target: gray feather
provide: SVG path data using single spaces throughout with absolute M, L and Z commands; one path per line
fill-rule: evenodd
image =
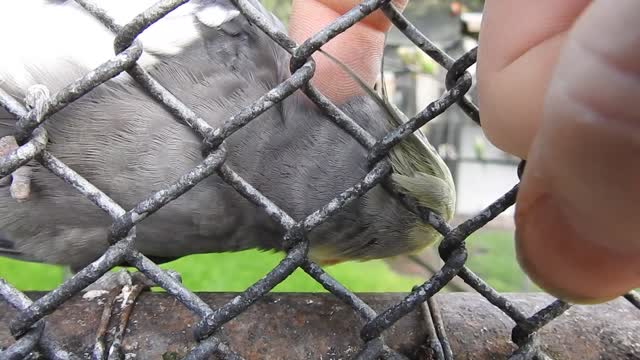
M 128 75 L 124 74 L 102 85 L 53 116 L 45 123 L 50 139 L 48 150 L 124 207 L 128 209 L 189 171 L 202 160 L 200 149 L 201 141 L 192 130 L 177 121 L 165 108 L 154 101 Z M 297 220 L 302 219 L 360 180 L 367 173 L 366 150 L 349 135 L 339 128 L 298 92 L 263 114 L 226 140 L 228 151 L 226 164 Z M 146 67 L 156 79 L 212 126 L 219 127 L 233 115 L 288 77 L 289 55 L 242 16 L 229 17 L 222 25 L 212 27 L 200 21 L 193 10 L 199 34 L 176 54 L 154 53 L 154 62 Z M 136 247 L 146 255 L 161 259 L 171 259 L 195 253 L 234 251 L 252 248 L 281 250 L 283 230 L 272 220 L 214 174 L 138 225 Z M 99 257 L 108 248 L 107 235 L 111 219 L 61 180 L 42 167 L 36 166 L 33 171 L 31 200 L 17 204 L 6 191 L 0 189 L 0 228 L 11 241 L 15 250 L 40 261 L 80 267 Z M 314 256 L 320 258 L 369 259 L 391 256 L 416 250 L 415 240 L 408 235 L 418 220 L 379 185 L 309 234 Z M 357 122 L 379 139 L 386 132 L 390 120 L 366 115 L 383 113 L 379 104 L 367 97 L 355 97 L 340 107 Z M 91 70 L 70 58 L 63 67 L 29 67 L 29 75 L 37 82 L 56 89 Z M 19 99 L 24 96 L 24 89 L 6 81 L 0 85 Z M 197 1 L 200 10 L 207 6 L 233 6 L 230 1 Z M 9 132 L 15 120 L 2 117 L 0 128 Z
M 34 261 L 34 259 L 29 257 L 28 255 L 21 252 L 15 249 L 15 245 L 11 240 L 7 239 L 2 235 L 0 235 L 0 256 L 2 256 L 20 260 L 27 261 Z

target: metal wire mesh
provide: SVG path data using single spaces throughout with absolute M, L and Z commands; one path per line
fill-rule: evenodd
M 400 302 L 378 314 L 372 308 L 306 257 L 308 242 L 304 235 L 381 182 L 392 169 L 383 158 L 393 146 L 456 103 L 474 121 L 479 123 L 478 109 L 465 95 L 473 80 L 465 70 L 476 62 L 476 48 L 457 59 L 453 59 L 437 47 L 386 0 L 366 0 L 299 45 L 270 25 L 248 0 L 233 0 L 243 15 L 292 55 L 290 77 L 231 118 L 221 128 L 213 128 L 164 88 L 136 63 L 143 50 L 136 37 L 147 28 L 188 0 L 162 0 L 121 28 L 99 7 L 87 0 L 75 0 L 117 34 L 114 44 L 116 56 L 51 96 L 44 90 L 30 94 L 36 103 L 27 108 L 0 89 L 0 104 L 18 118 L 16 136 L 22 147 L 0 159 L 0 176 L 5 176 L 33 159 L 72 186 L 112 218 L 111 235 L 112 245 L 103 255 L 52 291 L 33 302 L 0 278 L 0 296 L 20 312 L 9 327 L 18 341 L 0 353 L 6 359 L 21 358 L 37 347 L 51 359 L 73 359 L 78 358 L 42 335 L 46 316 L 111 269 L 125 262 L 137 269 L 177 299 L 201 319 L 194 327 L 199 342 L 186 359 L 203 359 L 213 354 L 226 359 L 242 359 L 240 355 L 216 338 L 215 331 L 249 307 L 299 267 L 352 309 L 362 318 L 361 338 L 363 343 L 356 359 L 403 357 L 384 346 L 384 332 L 404 315 L 422 306 L 432 313 L 429 329 L 437 341 L 431 344 L 438 359 L 452 359 L 453 355 L 437 309 L 429 300 L 457 275 L 517 324 L 512 331 L 512 341 L 519 347 L 512 358 L 549 358 L 540 348 L 536 336 L 537 331 L 567 310 L 571 305 L 558 300 L 529 316 L 465 267 L 467 253 L 464 240 L 515 203 L 517 185 L 477 215 L 453 228 L 437 215 L 419 206 L 411 198 L 402 198 L 403 203 L 445 236 L 438 249 L 445 264 L 425 283 L 416 287 Z M 50 116 L 101 84 L 125 71 L 135 79 L 150 95 L 201 136 L 208 154 L 199 165 L 162 190 L 150 195 L 131 210 L 126 210 L 46 150 L 47 132 L 40 125 Z M 286 230 L 285 240 L 290 245 L 285 258 L 265 276 L 220 308 L 213 309 L 135 248 L 136 225 L 214 173 L 247 199 L 263 210 Z M 369 150 L 370 172 L 359 182 L 298 223 L 226 164 L 225 139 L 299 88 L 341 128 Z M 314 63 L 311 57 L 321 46 L 377 9 L 381 9 L 397 28 L 422 50 L 447 70 L 445 93 L 416 116 L 378 140 L 358 125 L 309 83 L 314 73 Z M 624 297 L 639 307 L 638 295 L 631 293 Z

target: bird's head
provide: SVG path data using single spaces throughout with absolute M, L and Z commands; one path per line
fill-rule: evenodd
M 371 190 L 362 199 L 364 205 L 361 210 L 369 213 L 361 218 L 376 219 L 368 224 L 358 224 L 360 231 L 354 231 L 353 237 L 358 237 L 359 248 L 344 252 L 339 252 L 333 247 L 322 247 L 313 249 L 309 256 L 324 265 L 329 265 L 355 259 L 364 260 L 383 258 L 416 252 L 439 241 L 442 237 L 439 232 L 406 207 L 393 193 L 398 193 L 413 200 L 414 204 L 433 211 L 448 222 L 452 219 L 456 205 L 456 190 L 450 170 L 436 150 L 429 142 L 424 134 L 419 130 L 411 134 L 391 148 L 387 156 L 393 170 L 384 183 L 388 186 L 377 186 Z M 384 76 L 382 74 L 382 97 L 368 86 L 350 69 L 329 54 L 323 53 L 330 58 L 352 76 L 365 92 L 366 102 L 373 103 L 377 112 L 366 114 L 370 121 L 383 121 L 382 127 L 388 132 L 410 120 L 400 110 L 389 101 L 385 91 Z

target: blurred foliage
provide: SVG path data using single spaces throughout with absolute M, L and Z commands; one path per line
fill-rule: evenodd
M 288 22 L 288 18 L 290 13 L 291 5 L 291 0 L 262 0 L 262 4 L 269 10 L 273 13 L 286 25 Z
M 485 0 L 465 0 L 460 2 L 465 5 L 468 9 L 470 11 L 478 12 L 483 10 L 484 5 Z
M 479 136 L 475 136 L 473 146 L 475 157 L 476 155 L 476 159 L 481 160 L 485 160 L 486 156 L 487 149 L 487 145 L 483 137 Z
M 418 48 L 414 46 L 399 46 L 396 52 L 398 56 L 407 68 L 413 72 L 434 75 L 440 65 L 428 55 Z

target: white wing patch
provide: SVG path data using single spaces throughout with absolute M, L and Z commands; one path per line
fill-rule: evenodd
M 150 54 L 163 55 L 173 55 L 177 54 L 188 45 L 200 37 L 194 17 L 194 12 L 197 6 L 190 3 L 185 3 L 177 8 L 145 30 L 139 37 L 143 44 L 145 51 Z M 103 0 L 103 2 L 109 6 L 104 8 L 114 7 L 115 11 L 115 5 L 120 5 L 118 11 L 126 11 L 128 16 L 122 21 L 121 25 L 125 24 L 141 11 L 130 13 L 128 7 L 133 1 L 127 0 Z M 150 1 L 149 6 L 153 5 L 156 1 Z
M 0 31 L 2 38 L 3 53 L 0 57 L 0 82 L 8 82 L 22 89 L 36 84 L 36 74 L 32 73 L 36 68 L 38 72 L 52 73 L 66 62 L 71 62 L 90 69 L 95 67 L 113 56 L 113 37 L 108 30 L 84 11 L 76 7 L 51 5 L 39 0 L 21 0 L 19 1 L 2 1 L 0 7 Z M 51 88 L 52 93 L 60 89 Z
M 0 5 L 0 29 L 3 51 L 0 57 L 0 87 L 5 82 L 22 89 L 43 82 L 42 79 L 57 78 L 52 84 L 44 83 L 53 93 L 76 78 L 74 73 L 64 70 L 69 63 L 88 70 L 96 67 L 114 56 L 113 44 L 114 36 L 98 19 L 71 0 L 63 5 L 49 3 L 45 0 L 1 0 Z M 199 11 L 197 5 L 185 3 L 145 30 L 139 38 L 144 45 L 144 53 L 137 63 L 145 67 L 152 65 L 157 61 L 156 55 L 176 55 L 185 47 L 200 37 L 199 22 L 207 26 L 215 28 L 241 14 L 235 9 L 212 3 Z M 124 25 L 140 13 L 158 1 L 156 0 L 99 0 L 95 3 L 101 7 L 120 25 Z
M 197 19 L 205 25 L 213 28 L 218 27 L 236 17 L 241 13 L 236 9 L 230 9 L 223 6 L 217 5 L 219 6 L 213 5 L 215 6 L 209 6 L 200 11 L 196 15 Z

